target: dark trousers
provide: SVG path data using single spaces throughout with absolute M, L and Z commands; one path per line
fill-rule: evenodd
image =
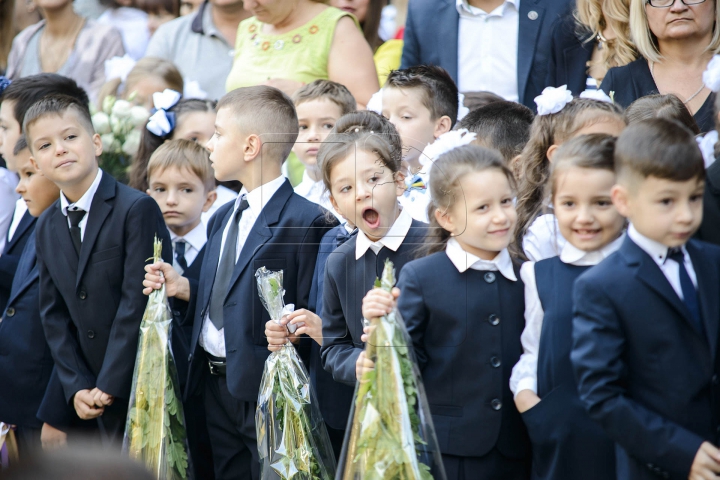
M 331 427 L 326 423 L 326 427 L 329 437 L 334 454 L 337 461 L 339 461 L 345 435 L 345 430 L 335 429 Z
M 464 457 L 442 454 L 447 480 L 481 480 L 485 479 L 500 480 L 526 480 L 530 478 L 530 462 L 526 459 L 514 459 L 508 458 L 503 455 L 494 447 L 489 453 L 481 457 Z
M 24 458 L 42 449 L 41 438 L 41 428 L 28 427 L 24 426 L 17 426 L 15 433 L 20 458 Z
M 205 366 L 205 410 L 207 421 L 207 427 L 212 448 L 213 460 L 216 480 L 258 479 L 260 467 L 256 436 L 255 419 L 256 403 L 237 400 L 229 393 L 225 376 L 211 375 L 209 369 Z
M 195 478 L 199 480 L 214 480 L 214 471 L 211 446 L 207 427 L 204 400 L 202 395 L 195 395 L 189 397 L 184 403 L 184 413 L 186 424 L 189 448 L 195 474 Z

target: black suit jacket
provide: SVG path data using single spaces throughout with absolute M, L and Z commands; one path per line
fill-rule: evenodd
M 163 259 L 172 262 L 170 238 L 159 208 L 154 200 L 146 195 L 119 183 L 105 171 L 91 205 L 79 258 L 73 246 L 66 217 L 62 213 L 59 200 L 42 214 L 37 225 L 37 250 L 40 285 L 40 311 L 45 334 L 54 358 L 58 377 L 64 389 L 65 398 L 69 402 L 77 391 L 94 387 L 121 399 L 128 399 L 136 356 L 139 328 L 148 298 L 141 293 L 145 262 L 153 256 L 153 240 L 156 235 L 163 241 Z
M 12 239 L 6 243 L 3 253 L 0 256 L 0 312 L 4 311 L 7 305 L 9 299 L 15 273 L 23 250 L 29 238 L 34 231 L 36 220 L 27 210 L 23 216 L 18 225 Z
M 696 238 L 716 245 L 720 245 L 720 162 L 716 161 L 706 170 L 706 184 L 703 201 L 703 220 L 701 226 L 696 234 Z
M 458 42 L 459 16 L 455 0 L 410 0 L 408 7 L 401 64 L 402 69 L 422 64 L 435 65 L 445 68 L 457 84 L 458 78 Z M 520 2 L 519 13 L 517 64 L 517 75 L 519 102 L 536 111 L 534 99 L 546 86 L 550 49 L 552 26 L 556 20 L 570 11 L 571 0 L 525 0 Z
M 574 16 L 570 14 L 557 21 L 553 27 L 547 80 L 546 81 L 547 86 L 558 87 L 565 85 L 576 97 L 585 90 L 588 76 L 588 69 L 587 64 L 590 60 L 596 43 L 590 34 L 581 34 Z
M 627 237 L 619 250 L 576 280 L 573 293 L 574 307 L 572 360 L 580 396 L 591 415 L 621 448 L 617 449 L 618 480 L 665 478 L 687 479 L 695 454 L 704 440 L 718 445 L 720 427 L 720 372 L 717 353 L 720 322 L 720 248 L 693 239 L 686 244 L 697 278 L 701 313 L 707 335 L 700 335 L 692 326 L 687 308 L 653 259 Z
M 286 303 L 294 303 L 296 309 L 307 308 L 310 288 L 320 240 L 325 233 L 338 222 L 327 223 L 325 210 L 319 210 L 317 205 L 295 194 L 289 180 L 285 181 L 264 207 L 248 235 L 235 267 L 224 305 L 224 330 L 227 365 L 227 385 L 232 396 L 242 401 L 256 402 L 265 361 L 270 353 L 264 332 L 266 322 L 271 320 L 258 295 L 255 271 L 264 265 L 268 270 L 282 270 Z M 208 239 L 200 277 L 204 280 L 195 287 L 191 281 L 191 300 L 188 311 L 193 317 L 193 328 L 191 341 L 190 368 L 186 397 L 196 392 L 200 384 L 202 369 L 207 367 L 207 359 L 198 342 L 205 315 L 209 307 L 211 291 L 218 265 L 223 232 L 232 214 L 235 204 L 231 202 L 219 209 L 208 223 Z M 309 339 L 305 338 L 303 344 L 304 350 L 309 350 Z

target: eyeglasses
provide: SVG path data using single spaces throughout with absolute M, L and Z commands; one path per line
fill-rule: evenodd
M 656 8 L 669 8 L 674 4 L 676 0 L 646 0 L 646 4 L 648 4 Z M 707 0 L 680 0 L 684 5 L 689 6 L 701 4 Z

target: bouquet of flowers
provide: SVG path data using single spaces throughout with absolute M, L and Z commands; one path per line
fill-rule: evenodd
M 365 348 L 366 356 L 376 364 L 374 370 L 365 373 L 356 386 L 355 401 L 350 415 L 351 423 L 347 431 L 339 470 L 344 480 L 394 480 L 445 479 L 445 474 L 424 389 L 412 346 L 403 321 L 396 309 L 389 314 L 371 322 L 372 330 Z M 390 260 L 386 260 L 381 280 L 377 280 L 375 286 L 390 292 L 395 283 L 394 267 Z
M 148 111 L 142 106 L 133 106 L 131 101 L 119 99 L 109 95 L 103 101 L 102 110 L 94 112 L 92 116 L 92 122 L 96 132 L 100 134 L 103 146 L 103 152 L 100 157 L 100 167 L 119 181 L 126 182 L 128 173 L 132 158 L 138 151 L 141 139 L 141 130 L 145 125 L 150 115 Z
M 131 457 L 144 463 L 158 480 L 185 480 L 193 477 L 189 458 L 185 423 L 178 379 L 170 344 L 172 315 L 169 307 L 164 285 L 160 289 L 151 293 L 142 320 L 123 445 L 123 450 Z M 162 243 L 156 237 L 154 247 L 154 262 L 161 260 Z
M 334 477 L 336 465 L 326 427 L 320 414 L 315 395 L 311 387 L 308 373 L 292 345 L 287 345 L 269 356 L 266 361 L 260 388 L 256 413 L 256 427 L 259 455 L 261 462 L 261 479 L 329 480 Z M 263 304 L 273 320 L 279 320 L 294 309 L 292 305 L 284 306 L 283 271 L 268 271 L 264 266 L 256 271 L 258 291 Z

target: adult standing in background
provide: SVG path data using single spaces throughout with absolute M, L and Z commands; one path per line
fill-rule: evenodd
M 566 85 L 573 95 L 577 96 L 585 90 L 597 90 L 609 68 L 626 65 L 636 59 L 637 53 L 630 39 L 629 14 L 629 0 L 577 0 L 576 11 L 557 22 L 553 29 L 552 38 L 550 63 L 546 85 L 556 87 Z
M 202 4 L 196 13 L 178 18 L 160 26 L 151 38 L 145 55 L 162 58 L 173 62 L 178 68 L 186 81 L 197 81 L 201 89 L 207 93 L 210 99 L 217 100 L 225 94 L 225 83 L 233 64 L 233 49 L 240 22 L 251 15 L 244 9 L 242 0 L 209 0 Z
M 704 85 L 702 75 L 713 55 L 720 51 L 720 15 L 716 0 L 632 0 L 630 8 L 630 27 L 633 40 L 641 57 L 625 66 L 610 69 L 600 87 L 607 93 L 614 92 L 614 100 L 625 108 L 640 97 L 652 94 L 674 94 L 682 100 L 695 119 L 702 133 L 714 129 L 713 104 L 715 95 Z
M 371 96 L 379 87 L 371 50 L 356 22 L 349 13 L 311 0 L 285 0 L 281 2 L 262 2 L 258 0 L 245 0 L 244 4 L 255 16 L 241 23 L 238 30 L 233 68 L 227 79 L 227 91 L 242 87 L 266 84 L 275 87 L 290 95 L 303 85 L 318 79 L 328 79 L 346 86 L 354 96 L 360 109 L 364 108 Z
M 534 98 L 545 88 L 550 50 L 550 39 L 553 23 L 570 10 L 570 0 L 410 0 L 405 29 L 401 69 L 422 64 L 432 64 L 442 67 L 449 72 L 462 92 L 490 91 L 509 101 L 517 101 L 535 110 Z

